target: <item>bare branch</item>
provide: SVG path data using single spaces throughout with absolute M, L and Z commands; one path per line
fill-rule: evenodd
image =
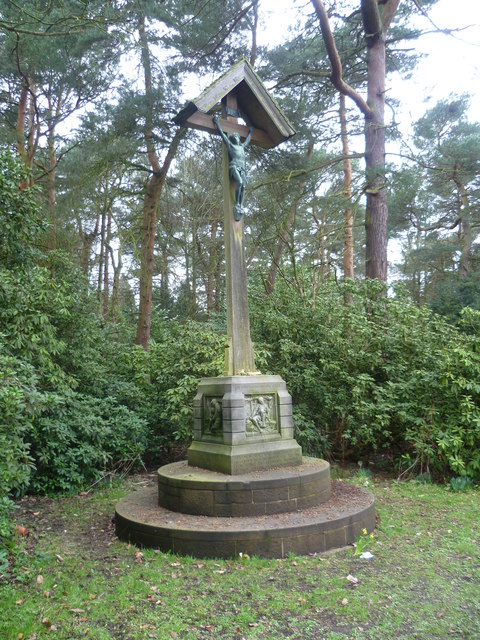
M 422 226 L 420 223 L 419 217 L 413 208 L 409 208 L 409 214 L 410 220 L 414 227 L 420 231 L 424 232 L 427 231 L 431 231 L 443 229 L 446 230 L 452 230 L 458 226 L 461 222 L 461 218 L 457 218 L 453 223 L 448 224 L 443 220 L 436 223 L 432 225 L 426 226 Z
M 253 191 L 261 187 L 281 182 L 289 182 L 293 179 L 303 176 L 344 161 L 346 156 L 342 155 L 334 157 L 328 160 L 316 164 L 308 168 L 292 170 L 288 174 L 284 174 L 265 181 L 258 182 L 250 187 L 249 191 Z M 349 159 L 363 158 L 365 153 L 354 153 L 347 156 Z
M 321 30 L 332 69 L 331 80 L 334 86 L 342 93 L 352 99 L 366 118 L 373 118 L 374 113 L 362 96 L 354 89 L 343 80 L 342 66 L 334 38 L 331 30 L 327 13 L 323 4 L 322 0 L 311 0 L 320 23 Z
M 384 35 L 386 34 L 393 19 L 398 9 L 399 4 L 401 0 L 389 0 L 385 3 L 385 7 L 382 16 L 382 30 Z

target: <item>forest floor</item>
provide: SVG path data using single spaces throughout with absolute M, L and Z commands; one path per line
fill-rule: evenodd
M 354 556 L 353 547 L 305 557 L 289 556 L 281 561 L 244 557 L 227 560 L 201 560 L 162 553 L 152 549 L 139 549 L 118 540 L 114 533 L 113 515 L 116 501 L 137 487 L 154 482 L 154 474 L 135 476 L 114 485 L 69 498 L 27 497 L 19 501 L 15 519 L 28 530 L 9 572 L 0 577 L 0 639 L 5 640 L 38 640 L 42 638 L 108 640 L 171 640 L 279 640 L 366 639 L 370 640 L 480 639 L 480 491 L 453 492 L 446 487 L 412 482 L 399 483 L 383 475 L 370 478 L 337 468 L 336 475 L 374 491 L 377 508 L 377 526 L 373 537 L 365 541 L 374 558 L 366 561 Z

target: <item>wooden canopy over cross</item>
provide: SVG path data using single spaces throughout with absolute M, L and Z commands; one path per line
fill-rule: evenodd
M 295 135 L 295 130 L 269 93 L 246 59 L 242 59 L 208 87 L 194 100 L 190 101 L 175 117 L 174 123 L 215 134 L 219 133 L 212 119 L 212 114 L 217 114 L 220 105 L 222 116 L 219 120 L 220 127 L 227 136 L 235 132 L 246 139 L 252 127 L 251 143 L 269 150 Z M 226 271 L 227 330 L 229 345 L 226 354 L 225 375 L 230 376 L 256 373 L 253 348 L 251 344 L 244 244 L 243 217 L 236 221 L 233 212 L 235 203 L 234 186 L 229 175 L 229 160 L 226 146 L 222 144 L 223 150 L 224 221 Z M 241 116 L 246 126 L 237 121 Z
M 218 133 L 212 122 L 211 113 L 217 108 L 219 103 L 226 101 L 227 96 L 234 95 L 237 103 L 237 108 L 231 113 L 227 112 L 228 119 L 220 119 L 220 125 L 227 135 L 236 132 L 246 138 L 250 126 L 254 129 L 251 142 L 266 149 L 270 149 L 287 140 L 295 134 L 295 130 L 274 100 L 247 60 L 243 58 L 209 86 L 195 99 L 189 102 L 177 115 L 174 119 L 175 123 L 216 134 Z M 234 122 L 230 118 L 242 116 L 247 126 Z

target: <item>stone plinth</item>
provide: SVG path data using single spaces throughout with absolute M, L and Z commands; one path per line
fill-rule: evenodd
M 300 465 L 302 461 L 301 449 L 294 439 L 291 397 L 282 378 L 278 376 L 229 376 L 203 379 L 200 383 L 194 402 L 194 440 L 188 451 L 188 461 L 189 465 L 232 475 L 236 475 L 273 467 L 284 467 Z
M 281 514 L 250 517 L 209 517 L 173 512 L 158 505 L 156 486 L 139 490 L 119 501 L 116 508 L 116 532 L 119 538 L 135 544 L 158 548 L 163 551 L 200 557 L 234 558 L 243 553 L 270 558 L 284 558 L 288 553 L 303 554 L 320 552 L 354 543 L 363 530 L 372 531 L 375 526 L 375 512 L 374 499 L 371 493 L 349 484 L 338 481 L 332 484 L 332 493 L 329 500 L 315 507 Z
M 271 469 L 247 474 L 232 476 L 190 466 L 184 461 L 163 466 L 158 471 L 158 505 L 177 512 L 215 517 L 237 517 L 269 515 L 310 508 L 327 501 L 330 497 L 330 468 L 327 461 L 304 457 L 301 465 L 279 469 Z

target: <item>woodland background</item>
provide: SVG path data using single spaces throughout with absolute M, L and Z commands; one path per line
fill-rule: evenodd
M 411 136 L 400 135 L 395 122 L 396 103 L 382 84 L 393 70 L 407 76 L 417 64 L 415 16 L 429 11 L 435 0 L 313 3 L 305 5 L 280 46 L 270 47 L 258 37 L 262 0 L 4 1 L 0 7 L 0 513 L 0 536 L 6 545 L 11 531 L 11 498 L 26 492 L 49 493 L 77 491 L 112 473 L 129 470 L 141 462 L 155 465 L 182 455 L 191 438 L 193 398 L 198 378 L 222 373 L 226 332 L 225 328 L 220 139 L 180 129 L 171 122 L 186 100 L 245 55 L 298 131 L 294 139 L 267 153 L 251 146 L 245 219 L 252 330 L 259 370 L 283 376 L 293 397 L 296 435 L 305 452 L 335 460 L 371 461 L 402 473 L 425 474 L 439 480 L 462 477 L 466 483 L 480 478 L 480 282 L 478 237 L 480 230 L 480 124 L 468 118 L 469 95 L 447 95 L 411 125 Z M 387 241 L 394 242 L 403 259 L 387 273 Z

